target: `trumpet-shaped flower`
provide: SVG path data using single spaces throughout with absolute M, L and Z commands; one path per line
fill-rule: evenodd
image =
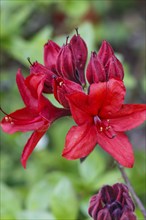
M 21 95 L 25 105 L 25 107 L 5 116 L 2 121 L 1 124 L 3 131 L 7 132 L 7 133 L 11 134 L 18 131 L 25 132 L 30 131 L 34 131 L 25 146 L 21 157 L 21 161 L 23 166 L 26 167 L 26 163 L 28 158 L 32 152 L 38 142 L 45 133 L 51 124 L 58 118 L 69 114 L 69 111 L 64 109 L 57 108 L 48 100 L 42 95 L 42 91 L 44 87 L 45 78 L 44 74 L 40 75 L 39 73 L 39 76 L 35 74 L 35 75 L 32 74 L 25 79 L 23 77 L 20 71 L 21 70 L 19 70 L 16 77 L 17 84 Z
M 89 91 L 89 95 L 82 92 L 78 92 L 68 95 L 67 96 L 73 118 L 77 124 L 77 126 L 73 126 L 69 131 L 67 135 L 66 140 L 65 147 L 62 154 L 65 158 L 70 159 L 77 159 L 86 157 L 95 148 L 96 144 L 98 144 L 117 161 L 124 166 L 128 167 L 132 167 L 134 163 L 134 157 L 132 147 L 127 137 L 123 132 L 133 128 L 141 124 L 145 120 L 146 112 L 146 105 L 142 104 L 123 104 L 125 93 L 125 88 L 122 81 L 113 79 L 109 80 L 110 81 L 96 83 L 91 85 Z

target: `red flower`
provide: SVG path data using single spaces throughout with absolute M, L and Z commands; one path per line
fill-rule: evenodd
M 98 194 L 92 196 L 90 200 L 90 205 L 88 211 L 90 216 L 95 220 L 113 220 L 111 219 L 118 220 L 125 220 L 127 219 L 132 220 L 136 220 L 136 217 L 134 213 L 135 207 L 133 202 L 129 194 L 127 186 L 121 183 L 117 183 L 112 186 L 107 185 L 102 187 L 98 193 Z
M 108 81 L 109 79 L 114 78 L 119 80 L 123 80 L 124 75 L 124 71 L 122 65 L 118 59 L 116 57 L 112 48 L 108 42 L 104 41 L 103 42 L 97 55 L 94 51 L 91 55 L 91 57 L 89 63 L 87 67 L 87 71 L 86 76 L 87 74 L 87 79 L 90 84 L 95 83 Z
M 123 104 L 125 93 L 125 88 L 122 81 L 112 79 L 107 82 L 100 82 L 97 84 L 92 84 L 89 90 L 89 94 L 87 95 L 81 92 L 77 92 L 73 94 L 67 96 L 71 111 L 73 117 L 78 126 L 73 126 L 69 131 L 67 135 L 66 140 L 65 147 L 63 151 L 63 156 L 69 159 L 76 159 L 85 157 L 94 149 L 96 144 L 98 144 L 116 160 L 124 166 L 128 167 L 132 167 L 134 162 L 134 158 L 131 144 L 129 142 L 127 136 L 123 132 L 131 129 L 141 124 L 145 119 L 146 109 L 146 105 L 142 104 Z
M 25 79 L 23 77 L 21 74 L 20 70 L 19 70 L 16 77 L 17 84 L 21 95 L 23 100 L 26 107 L 25 107 L 10 114 L 4 117 L 1 123 L 2 129 L 6 132 L 10 134 L 11 134 L 17 131 L 25 132 L 30 131 L 34 131 L 25 146 L 21 157 L 21 161 L 24 168 L 26 167 L 26 163 L 28 158 L 32 152 L 38 142 L 45 133 L 51 124 L 58 118 L 69 114 L 69 111 L 64 109 L 57 108 L 51 104 L 51 102 L 45 98 L 42 94 L 42 91 L 44 87 L 45 77 L 47 77 L 43 74 L 35 75 L 32 74 Z

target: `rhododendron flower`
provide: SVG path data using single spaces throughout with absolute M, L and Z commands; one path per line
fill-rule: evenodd
M 85 66 L 87 58 L 87 46 L 76 30 L 77 34 L 73 36 L 69 42 L 67 37 L 66 42 L 62 47 L 50 40 L 44 45 L 44 65 L 38 62 L 30 63 L 30 75 L 24 79 L 19 69 L 16 79 L 19 90 L 25 105 L 25 107 L 5 116 L 1 123 L 2 129 L 7 133 L 34 131 L 27 143 L 24 149 L 21 160 L 25 168 L 27 160 L 37 143 L 47 130 L 52 123 L 57 119 L 63 116 L 72 115 L 77 125 L 72 127 L 68 133 L 66 138 L 65 147 L 62 155 L 68 159 L 81 159 L 87 156 L 95 147 L 97 143 L 116 160 L 124 166 L 128 167 L 132 167 L 134 162 L 132 147 L 127 138 L 124 132 L 133 128 L 141 124 L 145 119 L 146 105 L 133 104 L 123 104 L 125 93 L 125 88 L 123 83 L 124 71 L 121 63 L 116 57 L 112 48 L 108 42 L 103 41 L 98 53 L 93 52 L 87 67 L 86 76 L 89 83 L 88 94 L 84 91 L 86 82 L 85 79 Z M 43 96 L 43 93 L 53 93 L 55 98 L 64 108 L 56 108 L 47 98 Z
M 134 157 L 132 147 L 127 137 L 123 132 L 133 128 L 141 124 L 145 120 L 146 110 L 146 105 L 140 104 L 123 104 L 125 93 L 125 88 L 123 82 L 115 79 L 110 79 L 109 81 L 96 83 L 91 85 L 89 91 L 89 95 L 82 92 L 78 92 L 68 95 L 67 96 L 70 107 L 71 112 L 74 119 L 78 126 L 73 126 L 69 131 L 67 135 L 66 140 L 65 147 L 62 154 L 65 158 L 70 159 L 77 159 L 86 157 L 95 147 L 97 143 L 116 160 L 124 166 L 128 167 L 132 167 L 134 162 Z
M 26 167 L 26 163 L 28 158 L 32 152 L 38 142 L 45 133 L 51 124 L 58 118 L 69 114 L 69 111 L 64 109 L 57 108 L 51 104 L 51 102 L 45 98 L 42 94 L 42 92 L 44 85 L 45 78 L 43 77 L 46 75 L 32 75 L 32 74 L 25 79 L 23 77 L 21 74 L 20 70 L 19 70 L 16 77 L 17 84 L 21 95 L 23 100 L 26 107 L 25 107 L 10 114 L 4 117 L 1 124 L 3 130 L 8 133 L 11 134 L 17 131 L 25 132 L 34 130 L 33 134 L 31 136 L 25 146 L 22 154 L 21 161 L 23 166 Z
M 135 207 L 133 202 L 130 196 L 128 191 L 128 187 L 124 184 L 120 183 L 117 183 L 112 186 L 107 185 L 102 187 L 98 193 L 98 194 L 93 195 L 90 200 L 90 203 L 88 211 L 90 216 L 95 220 L 127 220 L 136 220 L 136 217 L 134 213 Z

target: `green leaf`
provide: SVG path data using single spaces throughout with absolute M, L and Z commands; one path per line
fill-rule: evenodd
M 38 60 L 38 62 L 43 63 L 43 47 L 44 45 L 50 37 L 52 30 L 50 27 L 45 27 L 47 28 L 43 28 L 35 37 L 34 36 L 31 40 L 27 41 L 19 37 L 15 37 L 11 39 L 11 43 L 9 45 L 5 45 L 5 48 L 8 52 L 10 54 L 17 60 L 21 62 L 23 64 L 29 66 L 29 64 L 27 59 L 29 56 L 32 62 Z
M 18 212 L 17 219 L 18 220 L 22 219 L 25 220 L 55 220 L 55 218 L 51 213 L 42 211 L 32 211 L 26 210 L 24 211 L 23 211 L 19 213 Z
M 0 185 L 1 193 L 0 208 L 1 206 L 1 219 L 5 220 L 7 220 L 5 219 L 10 220 L 15 218 L 17 212 L 20 211 L 21 207 L 21 202 L 19 196 L 7 186 L 5 184 L 1 183 Z
M 105 167 L 105 163 L 103 159 L 102 158 L 102 157 L 98 151 L 94 150 L 83 162 L 79 164 L 79 170 L 80 174 L 83 179 L 83 180 L 86 185 L 90 185 L 90 186 L 96 182 L 97 182 L 98 179 L 100 174 L 104 171 Z
M 54 216 L 58 219 L 68 220 L 69 219 L 76 220 L 78 212 L 78 210 L 79 206 L 78 201 L 71 183 L 67 178 L 63 178 L 57 185 L 54 190 L 52 195 L 51 202 L 51 206 Z
M 51 196 L 52 190 L 53 190 L 55 186 L 61 178 L 62 176 L 62 174 L 58 172 L 54 172 L 46 176 L 45 177 L 42 181 L 38 182 L 35 186 L 34 184 L 33 186 L 29 193 L 27 198 L 26 205 L 29 210 L 46 210 L 50 205 Z

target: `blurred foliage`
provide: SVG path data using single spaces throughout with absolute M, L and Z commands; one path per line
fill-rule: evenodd
M 27 57 L 30 57 L 32 62 L 37 60 L 43 64 L 43 45 L 50 39 L 55 40 L 58 44 L 62 45 L 65 41 L 67 35 L 71 36 L 74 32 L 75 27 L 79 27 L 79 32 L 86 42 L 88 46 L 89 57 L 92 50 L 98 50 L 102 40 L 105 39 L 111 43 L 117 55 L 124 65 L 125 75 L 125 83 L 127 90 L 126 102 L 144 102 L 144 96 L 146 79 L 144 78 L 145 60 L 145 54 L 143 45 L 145 41 L 144 36 L 144 1 L 132 0 L 125 1 L 115 0 L 94 1 L 84 0 L 76 1 L 70 0 L 38 0 L 34 1 L 30 0 L 1 0 L 1 92 L 1 104 L 3 109 L 8 113 L 13 111 L 23 106 L 15 81 L 16 72 L 19 67 L 23 69 L 25 76 L 29 73 Z M 19 160 L 24 145 L 30 134 L 22 134 L 18 133 L 10 135 L 1 132 L 1 219 L 4 220 L 46 220 L 57 220 L 61 219 L 74 220 L 90 220 L 87 212 L 90 197 L 104 184 L 112 184 L 123 181 L 119 172 L 110 156 L 98 147 L 93 151 L 89 157 L 82 163 L 78 161 L 68 161 L 61 157 L 61 153 L 63 148 L 66 134 L 69 129 L 74 123 L 71 118 L 67 117 L 59 120 L 54 123 L 45 136 L 39 143 L 29 160 L 27 169 L 23 170 Z M 139 131 L 139 136 L 134 144 L 136 162 L 134 168 L 126 170 L 129 177 L 138 195 L 146 206 L 146 192 L 144 191 L 146 179 L 145 159 L 142 138 L 144 139 L 144 126 L 139 130 L 135 130 L 135 135 Z M 142 218 L 140 211 L 137 209 L 137 217 Z M 55 105 L 53 96 L 49 97 Z

